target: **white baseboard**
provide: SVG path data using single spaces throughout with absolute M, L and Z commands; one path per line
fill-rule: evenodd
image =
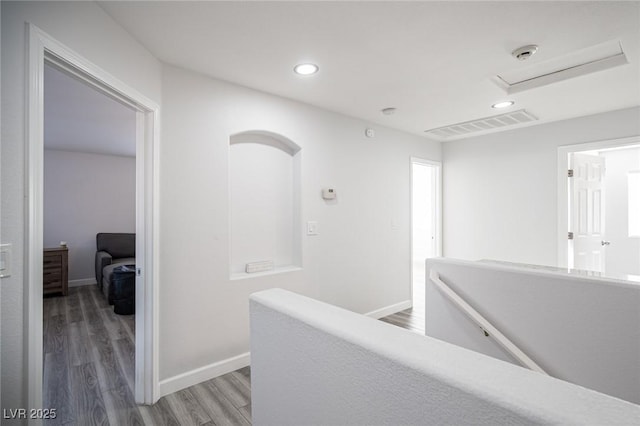
M 202 367 L 198 368 L 164 380 L 159 382 L 160 397 L 179 391 L 186 388 L 250 365 L 250 352 L 246 353 Z M 412 302 L 407 300 L 364 314 L 365 315 L 376 319 L 399 312 L 412 307 Z
M 84 278 L 86 279 L 69 280 L 68 283 L 68 287 L 75 287 L 92 285 L 96 285 L 96 279 L 94 278 Z
M 211 379 L 250 365 L 250 351 L 240 355 L 189 371 L 173 377 L 160 381 L 159 385 L 160 397 L 170 394 L 194 385 Z
M 406 301 L 401 302 L 364 314 L 365 315 L 377 319 L 399 312 L 412 307 L 412 303 L 411 299 Z

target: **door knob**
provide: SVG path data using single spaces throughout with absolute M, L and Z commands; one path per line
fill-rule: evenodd
M 603 246 L 607 246 L 611 244 L 610 243 L 609 241 L 601 241 L 601 245 Z

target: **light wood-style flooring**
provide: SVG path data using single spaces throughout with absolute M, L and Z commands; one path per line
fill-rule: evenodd
M 44 408 L 57 408 L 57 418 L 44 422 L 48 424 L 79 425 L 251 425 L 251 387 L 250 368 L 246 367 L 164 397 L 152 406 L 136 406 L 133 395 L 135 324 L 134 316 L 116 315 L 96 286 L 70 287 L 68 297 L 49 297 L 44 299 L 43 313 L 44 319 Z M 424 308 L 417 307 L 385 317 L 383 321 L 424 334 Z

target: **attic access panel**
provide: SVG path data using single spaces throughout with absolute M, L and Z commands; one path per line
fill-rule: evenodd
M 521 68 L 499 74 L 495 78 L 495 82 L 505 90 L 507 94 L 512 94 L 589 74 L 629 63 L 620 42 L 616 40 L 584 48 L 566 55 L 535 64 L 525 68 Z

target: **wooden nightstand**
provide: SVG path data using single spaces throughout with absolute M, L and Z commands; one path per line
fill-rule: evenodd
M 43 254 L 43 294 L 62 293 L 65 297 L 68 293 L 68 248 L 65 246 L 61 246 L 56 248 L 45 248 Z

